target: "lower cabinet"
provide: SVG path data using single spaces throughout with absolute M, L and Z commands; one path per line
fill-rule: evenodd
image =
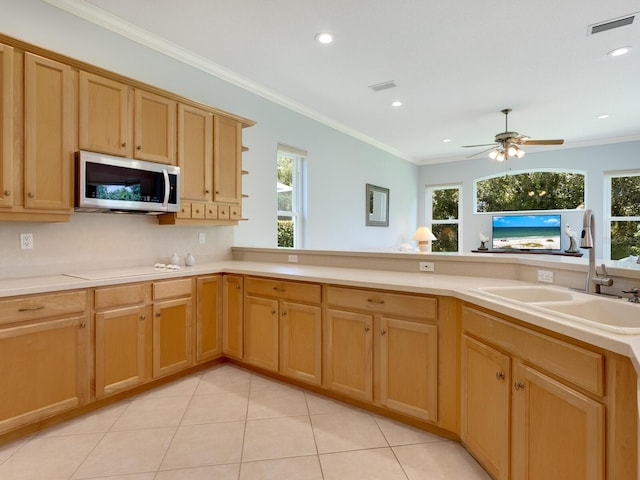
M 495 479 L 586 479 L 593 480 L 605 478 L 605 453 L 604 356 L 600 354 L 509 323 L 469 307 L 463 307 L 462 324 L 463 328 L 461 372 L 461 439 Z
M 23 297 L 0 301 L 0 391 L 0 433 L 26 425 L 84 404 L 89 401 L 89 384 L 90 347 L 87 291 L 77 291 L 64 293 Z
M 197 306 L 196 319 L 196 362 L 202 362 L 213 359 L 221 355 L 222 349 L 222 275 L 213 275 L 196 278 L 196 285 Z
M 438 342 L 437 299 L 432 297 L 332 286 L 327 286 L 327 307 L 325 320 L 325 387 L 362 401 L 376 403 L 393 410 L 432 422 L 437 422 L 438 384 Z
M 222 321 L 223 339 L 222 350 L 224 355 L 235 359 L 242 360 L 243 356 L 243 339 L 244 335 L 243 326 L 243 277 L 239 275 L 233 275 L 223 274 L 222 285 L 223 290 L 222 297 L 223 308 Z

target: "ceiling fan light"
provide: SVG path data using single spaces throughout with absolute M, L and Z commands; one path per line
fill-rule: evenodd
M 500 162 L 504 161 L 507 157 L 506 152 L 503 150 L 501 150 L 498 154 L 496 158 L 496 160 Z
M 515 155 L 518 158 L 522 158 L 525 154 L 526 152 L 523 150 L 519 148 L 517 148 Z
M 517 154 L 518 148 L 517 146 L 513 145 L 509 145 L 507 149 L 507 155 L 511 157 L 515 156 Z
M 488 155 L 490 159 L 494 160 L 497 158 L 499 151 L 498 149 L 493 149 Z

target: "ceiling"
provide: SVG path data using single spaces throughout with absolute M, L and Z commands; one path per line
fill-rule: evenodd
M 523 146 L 529 152 L 640 139 L 640 13 L 630 25 L 590 35 L 589 26 L 638 13 L 640 6 L 637 0 L 537 0 L 452 0 L 447 2 L 423 0 L 43 0 L 169 54 L 417 164 L 424 164 L 463 159 L 484 149 L 464 149 L 462 145 L 491 143 L 496 133 L 504 131 L 503 108 L 512 108 L 508 128 L 536 139 L 565 138 L 565 146 Z M 331 45 L 319 45 L 313 37 L 323 30 L 336 35 Z M 369 86 L 392 80 L 398 86 L 375 93 Z M 607 53 L 620 46 L 632 46 L 629 54 L 613 58 Z M 404 102 L 400 108 L 390 106 L 395 99 Z

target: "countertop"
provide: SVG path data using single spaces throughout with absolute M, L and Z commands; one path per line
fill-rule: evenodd
M 625 335 L 611 332 L 589 325 L 529 308 L 524 304 L 519 304 L 490 296 L 481 291 L 477 287 L 524 285 L 534 284 L 516 280 L 466 276 L 330 267 L 309 265 L 238 261 L 224 261 L 200 264 L 175 271 L 162 270 L 151 267 L 136 267 L 94 271 L 71 272 L 64 274 L 24 278 L 0 279 L 0 297 L 4 297 L 87 288 L 144 281 L 159 280 L 225 272 L 246 275 L 266 276 L 276 278 L 324 283 L 454 297 L 518 319 L 533 325 L 630 357 L 640 377 L 640 335 Z M 638 320 L 640 323 L 640 304 L 638 310 Z

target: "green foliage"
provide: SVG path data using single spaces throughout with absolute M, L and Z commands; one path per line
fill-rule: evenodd
M 278 183 L 288 186 L 293 186 L 293 169 L 294 159 L 285 155 L 286 154 L 279 153 L 277 160 L 277 179 Z M 278 200 L 278 211 L 292 211 L 292 191 L 288 191 L 286 192 L 278 192 L 277 196 Z
M 141 199 L 140 190 L 140 184 L 136 184 L 129 186 L 124 185 L 117 189 L 112 186 L 99 185 L 96 192 L 97 198 L 130 201 L 136 201 Z
M 432 231 L 438 240 L 432 242 L 432 252 L 458 252 L 458 224 L 432 224 Z
M 283 247 L 294 248 L 294 226 L 293 221 L 289 220 L 278 220 L 278 247 Z
M 455 219 L 459 218 L 458 214 L 459 202 L 459 188 L 452 188 L 450 189 L 437 189 L 433 191 L 432 198 L 432 219 L 437 220 Z
M 611 178 L 611 217 L 636 217 L 640 216 L 640 176 L 624 176 Z M 640 255 L 640 222 L 632 220 L 617 220 L 611 222 L 611 260 L 621 259 L 633 255 Z
M 477 182 L 477 212 L 494 212 L 544 210 L 575 209 L 584 206 L 584 175 L 570 172 L 555 172 L 535 171 L 501 176 L 482 180 Z

